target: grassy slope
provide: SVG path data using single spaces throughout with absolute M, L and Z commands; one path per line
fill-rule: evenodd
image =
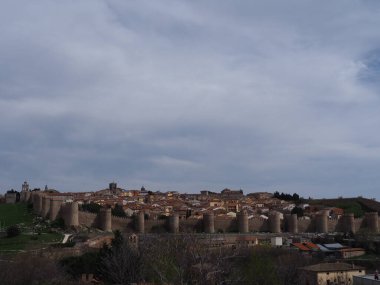
M 10 238 L 4 237 L 0 238 L 0 253 L 3 251 L 8 251 L 30 249 L 39 248 L 43 247 L 45 243 L 61 242 L 63 237 L 61 234 L 55 233 L 43 233 L 40 235 L 34 235 L 34 239 L 32 239 L 32 235 L 23 233 L 16 237 Z M 27 227 L 32 227 L 33 219 L 33 214 L 29 213 L 26 204 L 0 204 L 0 222 L 2 227 L 5 228 L 11 225 L 19 224 L 23 224 Z
M 30 249 L 41 248 L 43 244 L 50 243 L 54 243 L 61 242 L 63 238 L 61 234 L 55 233 L 43 233 L 43 234 L 33 236 L 38 239 L 32 239 L 32 235 L 22 234 L 16 237 L 10 238 L 4 237 L 0 239 L 0 251 L 6 251 L 11 250 L 9 251 L 19 250 Z
M 31 224 L 33 219 L 32 214 L 27 211 L 27 205 L 25 204 L 0 204 L 0 221 L 1 227 L 9 227 L 7 226 L 23 223 L 26 225 L 30 225 Z
M 347 198 L 325 199 L 321 199 L 307 200 L 304 202 L 314 205 L 322 205 L 332 207 L 336 207 L 343 208 L 346 212 L 350 213 L 354 213 L 356 217 L 362 217 L 366 211 L 367 212 L 376 211 L 380 213 L 380 203 L 376 201 L 369 199 L 359 197 L 357 198 Z

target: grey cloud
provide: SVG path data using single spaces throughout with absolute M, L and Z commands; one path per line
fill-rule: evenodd
M 361 194 L 376 196 L 380 138 L 375 132 L 380 123 L 378 89 L 373 87 L 377 74 L 377 53 L 379 46 L 379 4 L 374 1 L 286 1 L 252 1 L 98 1 L 39 1 L 8 1 L 0 12 L 0 131 L 1 189 L 16 187 L 26 178 L 38 187 L 47 184 L 63 190 L 94 190 L 114 179 L 127 188 L 175 189 L 192 192 L 205 188 L 216 190 L 226 187 L 241 188 L 250 191 L 273 190 L 296 191 L 305 196 L 353 196 Z

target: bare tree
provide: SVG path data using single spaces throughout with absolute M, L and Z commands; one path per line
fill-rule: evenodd
M 285 285 L 292 285 L 297 284 L 301 281 L 299 273 L 298 268 L 305 266 L 313 262 L 311 256 L 307 256 L 303 255 L 298 252 L 286 250 L 278 249 L 274 251 L 275 255 L 276 272 L 279 277 L 280 284 Z
M 184 235 L 157 235 L 148 237 L 142 242 L 140 247 L 144 252 L 142 252 L 146 266 L 149 270 L 150 278 L 156 282 L 163 284 L 216 284 L 230 284 L 226 281 L 234 269 L 232 265 L 237 257 L 238 251 L 225 247 L 221 244 L 215 244 L 213 238 L 209 235 L 203 235 L 205 236 L 190 234 Z
M 0 274 L 0 283 L 6 285 L 16 285 L 33 284 L 37 285 L 42 284 L 46 285 L 77 284 L 77 283 L 69 280 L 55 260 L 50 259 L 30 253 L 31 254 L 26 254 L 18 255 L 12 258 L 8 257 L 1 258 L 0 267 L 1 267 Z
M 99 272 L 104 279 L 114 284 L 121 284 L 125 285 L 129 284 L 133 282 L 138 282 L 143 279 L 142 272 L 142 260 L 139 252 L 126 241 L 123 241 L 117 245 L 112 247 L 108 250 L 104 252 L 100 259 Z
M 140 250 L 144 258 L 144 264 L 145 264 L 147 276 L 151 279 L 162 284 L 169 284 L 171 283 L 181 285 L 186 284 L 186 280 L 185 276 L 188 260 L 185 255 L 184 252 L 186 245 L 185 241 L 177 236 L 165 235 L 155 235 L 144 239 L 143 243 L 140 246 Z

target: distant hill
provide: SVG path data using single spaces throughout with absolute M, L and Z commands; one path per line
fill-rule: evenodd
M 358 217 L 363 216 L 365 212 L 376 212 L 380 213 L 380 203 L 374 200 L 361 197 L 355 198 L 346 198 L 324 199 L 310 199 L 304 200 L 305 203 L 309 203 L 311 205 L 319 205 L 329 207 L 334 207 L 343 208 L 346 212 L 353 213 Z
M 358 198 L 358 202 L 371 211 L 375 211 L 379 213 L 380 213 L 380 202 L 375 201 L 375 200 L 364 198 Z

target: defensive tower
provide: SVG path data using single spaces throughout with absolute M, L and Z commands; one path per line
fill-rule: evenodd
M 378 213 L 376 212 L 368 212 L 370 213 L 366 213 L 365 218 L 366 216 L 366 223 L 368 228 L 371 232 L 378 233 L 379 229 L 378 220 Z
M 297 214 L 290 214 L 286 216 L 287 227 L 287 231 L 290 233 L 298 233 L 298 218 Z
M 275 233 L 281 233 L 281 224 L 280 213 L 275 211 L 273 212 L 271 212 L 269 216 L 269 220 L 270 232 Z
M 178 213 L 174 213 L 173 215 L 169 216 L 169 231 L 172 233 L 178 233 L 179 231 L 179 217 Z
M 321 233 L 327 233 L 328 231 L 328 212 L 326 211 L 322 211 L 316 215 L 316 221 L 315 219 L 316 225 L 316 232 Z
M 242 210 L 244 211 L 239 212 L 237 216 L 238 222 L 238 231 L 241 233 L 248 233 L 249 231 L 248 214 L 246 210 Z
M 50 200 L 51 198 L 49 196 L 45 195 L 42 198 L 42 207 L 41 216 L 44 218 L 48 218 L 49 211 L 50 209 Z
M 145 233 L 145 216 L 143 211 L 140 211 L 137 216 L 137 229 L 138 233 L 142 234 Z
M 50 205 L 49 220 L 52 221 L 56 220 L 60 212 L 63 201 L 64 200 L 60 197 L 52 197 L 50 200 Z
M 213 211 L 211 212 L 205 213 L 203 216 L 203 222 L 204 232 L 207 233 L 213 233 L 215 232 L 214 223 L 214 215 Z
M 65 226 L 68 227 L 75 226 L 79 226 L 79 219 L 78 206 L 78 202 L 70 202 L 72 203 L 67 203 L 64 205 L 64 209 L 65 208 L 63 217 L 65 222 Z
M 104 231 L 112 231 L 112 218 L 111 209 L 109 208 L 102 208 L 100 209 L 99 218 L 99 228 Z
M 345 213 L 343 216 L 343 224 L 344 232 L 349 233 L 355 233 L 355 227 L 354 214 L 352 213 Z

